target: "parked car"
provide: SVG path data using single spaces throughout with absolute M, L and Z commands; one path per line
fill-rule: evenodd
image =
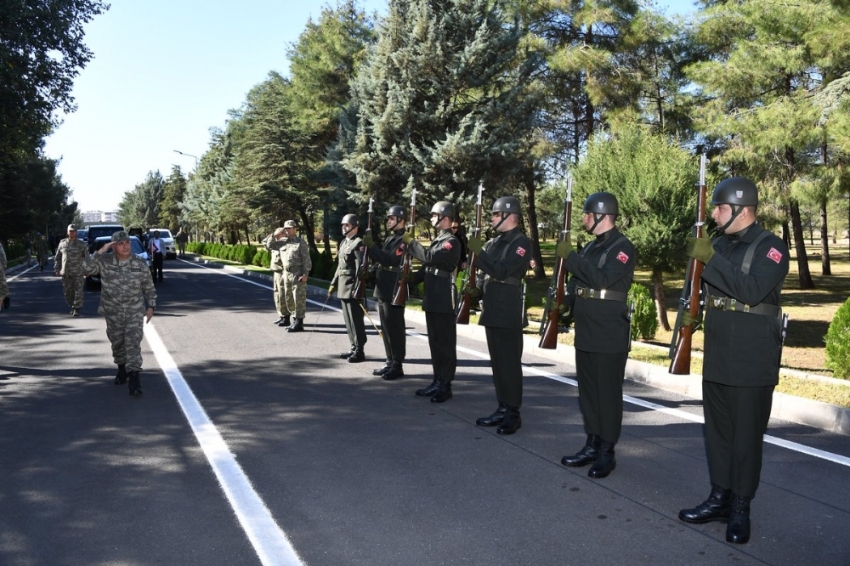
M 84 229 L 78 229 L 77 232 L 77 239 L 87 244 L 88 236 L 88 229 L 82 228 Z
M 174 239 L 171 233 L 168 229 L 158 228 L 149 228 L 147 232 L 148 242 L 153 238 L 153 233 L 158 231 L 164 246 L 163 254 L 165 259 L 175 259 L 177 256 L 177 251 Z
M 100 247 L 95 247 L 97 240 L 102 237 L 112 236 L 115 232 L 124 230 L 123 226 L 119 224 L 93 224 L 88 226 L 87 241 L 88 249 L 90 254 L 95 252 Z
M 131 252 L 140 258 L 144 260 L 149 268 L 151 267 L 151 260 L 148 254 L 137 237 L 131 235 L 130 239 L 131 247 Z M 92 243 L 94 248 L 93 253 L 100 249 L 104 245 L 111 240 L 111 235 L 109 236 L 102 236 L 95 239 Z M 87 287 L 90 288 L 100 285 L 100 274 L 87 276 L 85 282 Z M 113 253 L 111 248 L 105 255 Z

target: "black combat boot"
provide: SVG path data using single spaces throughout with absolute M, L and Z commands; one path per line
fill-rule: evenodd
M 440 385 L 439 381 L 435 378 L 427 387 L 416 390 L 415 395 L 422 397 L 430 397 L 436 392 Z
M 430 403 L 442 403 L 452 398 L 452 391 L 450 383 L 444 383 L 440 382 L 437 388 L 434 392 L 430 399 Z
M 287 330 L 287 332 L 303 332 L 304 330 L 303 322 L 303 318 L 296 318 L 291 326 Z
M 129 394 L 134 397 L 138 397 L 143 394 L 142 390 L 140 386 L 140 377 L 138 371 L 128 371 L 129 383 Z
M 608 443 L 601 440 L 599 447 L 599 456 L 590 469 L 588 473 L 589 478 L 601 479 L 606 477 L 615 469 L 616 465 L 614 447 L 614 443 Z
M 279 316 L 273 323 L 274 325 L 278 325 L 278 326 L 283 322 L 284 318 L 283 316 Z
M 393 364 L 386 372 L 381 375 L 382 379 L 388 381 L 392 381 L 404 376 L 403 367 L 399 364 Z
M 347 352 L 342 353 L 337 356 L 341 359 L 347 359 L 351 357 L 356 351 L 356 346 L 352 346 L 350 350 Z
M 561 461 L 562 464 L 569 467 L 582 467 L 596 461 L 599 456 L 599 447 L 600 439 L 594 435 L 590 434 L 587 437 L 586 445 L 578 452 L 574 455 L 570 456 L 564 456 Z
M 511 435 L 518 431 L 521 427 L 521 416 L 518 408 L 514 407 L 508 407 L 503 421 L 496 431 L 498 435 Z
M 729 518 L 731 511 L 731 490 L 724 489 L 716 485 L 712 484 L 712 489 L 710 494 L 706 500 L 694 508 L 684 509 L 680 510 L 678 517 L 684 522 L 700 524 L 715 521 L 725 520 Z
M 489 416 L 476 419 L 476 426 L 495 426 L 501 424 L 504 420 L 508 409 L 505 404 L 500 402 L 496 411 Z
M 731 495 L 731 512 L 726 532 L 726 538 L 727 542 L 738 544 L 744 544 L 748 542 L 750 538 L 751 523 L 750 522 L 750 505 L 751 497 L 743 497 L 733 494 Z
M 118 364 L 118 371 L 114 380 L 114 384 L 119 385 L 123 384 L 127 382 L 127 378 L 126 365 L 124 364 Z
M 358 363 L 362 362 L 366 360 L 365 354 L 363 350 L 355 350 L 348 358 L 348 363 Z
M 372 371 L 372 375 L 377 376 L 381 376 L 385 374 L 392 366 L 392 360 L 388 359 L 383 366 Z
M 3 308 L 4 310 L 8 310 L 10 307 L 10 298 L 11 297 L 7 296 L 3 299 L 2 305 L 3 303 Z
M 281 321 L 278 324 L 279 327 L 289 327 L 291 324 L 291 320 L 290 315 L 286 315 L 284 316 L 283 316 Z

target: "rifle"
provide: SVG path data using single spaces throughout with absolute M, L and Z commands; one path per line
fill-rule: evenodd
M 471 294 L 473 290 L 477 289 L 476 272 L 476 254 L 470 250 L 464 282 L 461 299 L 457 309 L 456 320 L 456 324 L 461 325 L 468 325 L 471 305 Z M 480 236 L 482 219 L 482 193 L 484 189 L 482 182 L 478 189 L 476 207 L 476 221 L 472 236 L 476 238 Z
M 360 300 L 364 299 L 370 260 L 368 247 L 364 246 L 365 250 L 357 274 L 352 293 L 354 299 Z M 368 234 L 371 230 L 373 215 L 373 206 L 374 198 L 370 197 L 369 202 L 367 226 L 365 233 Z
M 695 259 L 689 258 L 685 281 L 680 299 L 678 311 L 669 353 L 670 362 L 669 373 L 677 375 L 686 375 L 690 373 L 693 326 L 682 326 L 682 318 L 684 311 L 688 311 L 693 320 L 697 320 L 702 306 L 700 295 L 703 264 Z M 702 237 L 705 221 L 706 197 L 707 188 L 705 179 L 707 159 L 704 153 L 700 159 L 700 167 L 698 188 L 697 217 L 693 233 L 696 238 Z
M 546 304 L 540 329 L 541 338 L 538 347 L 542 349 L 557 349 L 557 337 L 561 315 L 560 307 L 564 302 L 566 278 L 566 258 L 557 258 L 552 280 L 548 291 Z M 573 179 L 570 174 L 567 181 L 567 186 L 564 203 L 564 224 L 559 241 L 564 241 L 569 237 L 571 230 L 572 194 Z
M 390 303 L 394 306 L 405 306 L 408 296 L 408 283 L 412 266 L 412 257 L 407 246 L 405 251 L 399 271 L 395 289 Z M 414 187 L 411 192 L 411 198 L 408 229 L 411 231 L 411 235 L 415 236 L 416 195 L 417 191 Z

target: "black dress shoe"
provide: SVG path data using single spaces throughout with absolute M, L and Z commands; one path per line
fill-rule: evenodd
M 679 515 L 680 520 L 690 523 L 700 524 L 715 521 L 721 521 L 729 518 L 732 510 L 731 505 L 731 490 L 725 490 L 717 485 L 712 485 L 712 490 L 707 500 L 706 500 L 694 508 L 684 509 L 680 510 Z
M 731 512 L 726 532 L 726 540 L 731 543 L 738 544 L 744 544 L 748 542 L 750 538 L 751 525 L 750 520 L 750 504 L 751 498 L 747 497 L 741 497 L 733 494 L 731 498 Z
M 561 461 L 562 465 L 570 467 L 582 467 L 596 461 L 599 456 L 598 445 L 599 447 L 599 442 L 595 435 L 588 435 L 586 445 L 578 452 L 574 455 L 570 456 L 564 456 Z
M 487 417 L 478 418 L 476 421 L 476 426 L 495 426 L 501 424 L 505 418 L 507 412 L 507 408 L 504 404 L 500 403 L 496 411 Z
M 365 361 L 366 359 L 364 352 L 361 350 L 359 350 L 351 353 L 353 354 L 348 357 L 348 363 L 359 363 Z
M 427 387 L 416 390 L 415 395 L 422 397 L 430 397 L 436 392 L 440 384 L 435 378 Z
M 372 375 L 377 376 L 381 376 L 383 375 L 390 370 L 391 366 L 391 365 L 387 364 L 383 366 L 372 371 Z
M 502 435 L 510 435 L 516 433 L 521 427 L 521 417 L 518 410 L 508 410 L 502 423 L 496 430 L 497 434 Z
M 403 370 L 401 366 L 393 366 L 386 371 L 382 376 L 382 379 L 388 381 L 392 381 L 404 376 Z
M 615 453 L 613 444 L 603 442 L 600 447 L 599 452 L 600 452 L 599 457 L 591 467 L 588 473 L 589 478 L 601 479 L 607 477 L 616 467 Z
M 442 403 L 452 398 L 452 392 L 450 384 L 439 384 L 438 388 L 430 399 L 430 403 Z
M 352 350 L 339 354 L 338 358 L 343 359 L 347 359 L 351 357 L 355 352 L 354 348 Z

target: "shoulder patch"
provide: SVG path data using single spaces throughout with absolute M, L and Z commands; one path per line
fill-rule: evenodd
M 522 247 L 517 247 L 516 252 L 516 254 L 522 257 L 524 257 L 526 253 L 526 249 Z
M 780 251 L 775 248 L 771 247 L 767 253 L 767 257 L 773 261 L 778 264 L 782 261 L 783 255 Z
M 451 242 L 447 241 L 445 241 L 442 246 L 444 248 L 442 249 L 450 250 L 452 249 L 452 245 Z
M 620 251 L 616 257 L 617 260 L 624 264 L 628 263 L 629 257 L 627 254 L 622 251 Z

